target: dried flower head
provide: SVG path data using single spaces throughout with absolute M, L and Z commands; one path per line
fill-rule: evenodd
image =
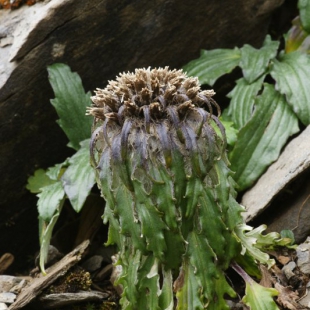
M 137 160 L 145 166 L 154 155 L 164 164 L 168 167 L 171 165 L 171 154 L 172 150 L 178 150 L 187 161 L 187 168 L 191 168 L 200 176 L 205 176 L 207 172 L 212 166 L 213 161 L 219 159 L 225 146 L 225 136 L 223 127 L 213 113 L 213 106 L 220 113 L 219 105 L 211 98 L 215 94 L 213 90 L 201 90 L 197 78 L 188 77 L 180 70 L 170 70 L 166 67 L 155 69 L 138 69 L 133 73 L 123 73 L 114 81 L 110 81 L 105 89 L 97 89 L 96 95 L 92 97 L 95 106 L 88 108 L 88 114 L 95 116 L 95 132 L 93 138 L 93 146 L 99 140 L 104 141 L 98 150 L 100 154 L 106 146 L 112 148 L 112 157 L 115 162 L 124 162 L 128 152 L 134 153 Z M 211 120 L 218 126 L 222 134 L 222 144 L 218 143 L 219 136 L 215 132 L 214 125 Z

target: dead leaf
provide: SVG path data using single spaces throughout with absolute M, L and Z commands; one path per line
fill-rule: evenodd
M 285 287 L 280 284 L 276 282 L 274 286 L 278 290 L 279 294 L 277 298 L 277 302 L 284 307 L 288 309 L 293 310 L 301 309 L 301 306 L 296 302 L 299 298 L 298 294 L 291 289 L 291 287 Z
M 280 255 L 280 256 L 277 257 L 277 260 L 283 265 L 285 265 L 292 260 L 291 259 L 290 257 Z
M 264 286 L 265 287 L 269 288 L 273 287 L 273 281 L 271 272 L 263 265 L 260 265 L 260 269 L 261 271 L 262 277 L 260 281 L 260 285 Z

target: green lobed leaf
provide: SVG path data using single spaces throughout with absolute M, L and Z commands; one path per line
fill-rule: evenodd
M 201 56 L 197 59 L 193 60 L 183 67 L 183 69 L 187 74 L 189 76 L 194 76 L 198 77 L 201 84 L 207 84 L 213 86 L 217 79 L 223 75 L 231 72 L 239 63 L 241 55 L 240 50 L 237 48 L 233 49 L 216 49 L 209 51 L 205 50 L 201 52 Z
M 26 187 L 31 193 L 40 193 L 42 188 L 44 187 L 52 184 L 56 182 L 55 181 L 50 179 L 47 175 L 44 169 L 39 169 L 35 171 L 34 175 L 29 177 L 28 180 Z
M 270 36 L 267 35 L 261 49 L 256 49 L 246 43 L 240 50 L 241 52 L 241 59 L 239 64 L 242 70 L 244 78 L 248 83 L 252 83 L 259 77 L 264 73 L 265 73 L 269 64 L 270 60 L 276 57 L 279 45 L 279 41 L 272 41 Z
M 217 259 L 216 255 L 213 250 L 210 246 L 208 240 L 202 234 L 198 234 L 196 231 L 192 231 L 188 236 L 187 240 L 188 244 L 188 249 L 187 254 L 190 260 L 191 265 L 193 266 L 196 271 L 195 273 L 199 284 L 201 293 L 201 297 L 204 296 L 202 300 L 210 302 L 214 295 L 217 299 L 223 296 L 216 296 L 216 294 L 214 291 L 214 279 L 218 277 L 218 271 L 214 263 Z
M 164 230 L 168 229 L 162 219 L 162 215 L 155 207 L 151 199 L 143 195 L 139 187 L 142 185 L 138 185 L 134 181 L 135 189 L 135 193 L 137 198 L 138 198 L 135 204 L 136 209 L 139 221 L 141 224 L 141 231 L 143 235 L 146 239 L 147 245 L 147 249 L 153 252 L 153 255 L 158 258 L 162 261 L 164 260 L 164 253 L 166 252 L 167 248 L 166 242 L 164 236 Z
M 152 186 L 152 190 L 151 192 L 156 202 L 157 207 L 159 212 L 163 213 L 163 218 L 166 224 L 169 228 L 174 230 L 178 227 L 177 220 L 180 216 L 177 211 L 174 197 L 172 179 L 167 170 L 163 165 L 158 169 L 154 169 L 153 174 L 157 174 L 157 178 L 162 180 L 159 182 L 153 182 Z
M 209 244 L 207 239 L 200 233 L 193 232 L 188 235 L 188 253 L 191 265 L 194 267 L 196 277 L 200 287 L 199 291 L 202 302 L 208 304 L 208 309 L 229 309 L 229 308 L 224 299 L 224 295 L 227 294 L 234 298 L 236 294 L 230 286 L 229 286 L 223 274 L 223 271 L 214 263 L 216 261 L 216 256 Z
M 245 295 L 242 300 L 245 304 L 249 306 L 251 310 L 277 310 L 279 309 L 273 299 L 273 297 L 278 295 L 278 291 L 276 290 L 277 289 L 264 287 L 260 285 L 253 280 L 249 280 L 251 281 L 246 281 L 246 288 Z
M 89 144 L 89 140 L 85 140 L 80 143 L 81 147 L 69 160 L 69 165 L 61 178 L 64 190 L 72 205 L 73 209 L 77 212 L 79 212 L 83 206 L 86 199 L 95 183 L 95 172 L 90 163 Z
M 163 275 L 163 282 L 161 290 L 159 297 L 159 301 L 160 309 L 165 310 L 173 310 L 174 308 L 174 304 L 173 285 L 173 280 L 171 270 L 167 270 L 167 271 L 163 269 L 162 271 Z
M 244 253 L 248 252 L 248 254 L 258 261 L 263 264 L 267 264 L 269 268 L 275 264 L 274 260 L 270 258 L 268 254 L 263 252 L 256 246 L 257 242 L 257 236 L 252 236 L 247 234 L 247 232 L 251 231 L 253 228 L 245 224 L 240 224 L 236 226 L 235 232 L 237 236 L 241 241 Z
M 212 192 L 212 188 L 206 186 L 203 191 L 199 200 L 199 208 L 197 212 L 198 217 L 197 221 L 202 230 L 201 232 L 208 241 L 209 245 L 212 249 L 212 250 L 216 255 L 219 264 L 223 267 L 228 267 L 229 263 L 232 258 L 236 253 L 237 243 L 232 234 L 227 228 L 226 224 L 223 220 L 223 214 L 221 208 L 218 204 Z
M 237 143 L 230 155 L 231 168 L 235 173 L 234 178 L 238 185 L 241 191 L 252 185 L 271 163 L 277 159 L 281 149 L 287 141 L 288 137 L 297 132 L 298 132 L 298 120 L 287 104 L 284 96 L 277 92 L 272 85 L 265 84 L 263 94 L 257 98 L 257 102 L 255 107 L 255 111 L 250 121 L 239 131 Z
M 309 93 L 310 85 L 310 61 L 309 56 L 297 51 L 291 53 L 282 55 L 279 62 L 276 58 L 273 62 L 273 66 L 270 73 L 272 77 L 276 80 L 276 88 L 280 93 L 285 95 L 288 102 L 303 124 L 307 125 L 310 124 L 310 91 Z
M 290 238 L 281 237 L 281 235 L 280 234 L 276 232 L 272 232 L 267 234 L 262 234 L 262 232 L 266 230 L 267 226 L 265 225 L 260 225 L 260 226 L 254 229 L 247 232 L 246 235 L 249 237 L 253 237 L 257 240 L 255 244 L 255 248 L 256 247 L 263 251 L 269 250 L 273 250 L 275 247 L 280 246 L 288 246 L 292 243 Z
M 122 309 L 127 310 L 132 310 L 137 303 L 139 298 L 138 285 L 137 287 L 138 281 L 138 271 L 141 266 L 141 253 L 139 250 L 135 251 L 132 248 L 130 244 L 124 249 L 123 247 L 118 264 L 122 266 L 122 272 L 119 278 L 115 283 L 115 285 L 120 284 L 123 286 L 123 290 L 122 297 L 120 301 L 121 305 L 122 305 Z
M 146 241 L 144 236 L 142 236 L 141 226 L 137 219 L 137 216 L 134 209 L 135 205 L 133 199 L 132 194 L 124 185 L 120 183 L 119 187 L 113 190 L 115 201 L 115 208 L 113 211 L 113 216 L 118 218 L 119 226 L 120 228 L 118 232 L 120 234 L 131 237 L 131 241 L 133 245 L 136 249 L 140 249 L 143 252 L 145 252 L 145 245 Z M 102 190 L 103 194 L 106 190 Z
M 144 259 L 139 270 L 139 277 L 137 285 L 138 285 L 140 294 L 137 305 L 137 309 L 163 310 L 159 306 L 159 300 L 160 290 L 159 285 L 158 260 L 154 256 L 150 255 Z
M 115 216 L 114 211 L 115 205 L 115 201 L 112 190 L 112 182 L 110 166 L 110 149 L 102 154 L 100 170 L 96 170 L 97 174 L 98 180 L 97 182 L 101 189 L 101 193 L 106 201 L 106 204 L 103 216 L 103 222 L 106 224 L 109 220 L 109 224 L 108 239 L 106 245 L 116 244 L 121 249 L 123 238 L 120 233 L 120 224 L 118 218 Z
M 232 267 L 244 280 L 246 284 L 246 288 L 245 295 L 242 300 L 246 305 L 248 305 L 251 310 L 279 310 L 273 298 L 273 297 L 278 295 L 277 289 L 264 287 L 255 282 L 239 265 L 233 262 Z
M 261 90 L 265 76 L 263 75 L 258 79 L 254 82 L 250 84 L 243 78 L 237 80 L 237 83 L 233 90 L 226 96 L 231 99 L 227 112 L 228 116 L 230 116 L 232 121 L 237 129 L 241 129 L 251 118 L 253 114 L 254 109 L 254 105 L 255 99 L 259 91 Z
M 86 107 L 90 106 L 91 102 L 90 97 L 90 93 L 85 93 L 81 80 L 77 73 L 72 73 L 69 67 L 64 64 L 54 64 L 48 67 L 49 80 L 55 94 L 55 99 L 50 100 L 53 106 L 54 106 L 60 119 L 57 121 L 69 139 L 69 146 L 77 150 L 79 149 L 79 143 L 85 139 L 89 138 L 92 121 L 92 119 L 85 116 Z
M 181 271 L 179 277 L 175 282 L 174 286 L 175 286 L 177 301 L 177 305 L 176 310 L 182 310 L 186 309 L 199 310 L 204 309 L 204 305 L 201 301 L 200 296 L 200 286 L 198 282 L 198 278 L 196 276 L 194 267 L 190 264 L 188 259 L 184 259 Z
M 65 193 L 63 189 L 62 184 L 60 181 L 58 181 L 45 187 L 41 189 L 41 193 L 38 194 L 39 199 L 37 204 L 38 206 L 39 216 L 44 220 L 48 222 L 51 220 L 58 208 L 62 205 L 63 201 L 65 198 Z
M 308 0 L 299 0 L 298 2 L 298 6 L 300 14 L 300 18 L 302 23 L 303 28 L 309 33 L 310 33 L 310 1 Z

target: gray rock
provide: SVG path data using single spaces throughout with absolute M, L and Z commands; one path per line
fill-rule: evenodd
M 4 292 L 8 292 L 14 287 L 20 283 L 24 279 L 17 277 L 5 275 L 0 275 L 0 293 Z
M 8 309 L 8 306 L 4 303 L 0 302 L 0 310 L 4 310 Z
M 90 272 L 93 272 L 99 269 L 100 268 L 103 261 L 103 257 L 99 255 L 95 255 L 91 257 L 86 261 L 82 264 L 82 267 L 86 270 Z
M 265 172 L 254 186 L 244 194 L 241 204 L 246 207 L 246 211 L 243 215 L 246 221 L 249 221 L 265 210 L 276 196 L 291 182 L 299 175 L 305 171 L 310 167 L 310 125 L 305 130 L 288 144 L 276 162 L 270 166 L 266 172 Z M 294 211 L 297 215 L 298 210 Z M 286 229 L 290 229 L 290 227 L 286 227 Z M 296 227 L 296 221 L 294 225 Z
M 27 284 L 27 280 L 24 279 L 16 285 L 10 289 L 10 292 L 15 294 L 19 294 L 22 288 L 24 288 Z
M 297 258 L 297 265 L 304 274 L 310 274 L 310 237 L 308 237 L 306 241 L 298 246 L 296 250 Z
M 307 286 L 306 293 L 299 299 L 298 303 L 302 306 L 307 307 L 305 308 L 310 309 L 310 290 L 308 286 L 307 284 Z
M 296 267 L 296 263 L 292 261 L 290 262 L 282 268 L 282 270 L 284 274 L 288 280 L 295 275 L 293 271 Z
M 14 293 L 8 292 L 4 292 L 0 293 L 0 302 L 8 304 L 12 304 L 15 300 L 16 299 L 16 295 Z

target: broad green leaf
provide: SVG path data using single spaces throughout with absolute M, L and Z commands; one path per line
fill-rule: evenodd
M 95 172 L 90 164 L 89 141 L 90 140 L 86 140 L 81 143 L 81 148 L 69 160 L 69 165 L 61 179 L 63 184 L 64 190 L 72 205 L 73 209 L 77 212 L 79 212 L 83 206 L 86 199 L 95 183 Z
M 246 288 L 245 295 L 242 300 L 246 305 L 250 307 L 251 310 L 277 310 L 279 309 L 273 299 L 273 297 L 278 295 L 278 291 L 276 290 L 277 289 L 264 287 L 260 285 L 253 280 L 251 279 L 250 281 L 246 281 Z
M 92 119 L 85 116 L 86 107 L 91 105 L 90 93 L 85 93 L 81 80 L 77 73 L 72 73 L 69 67 L 63 64 L 54 64 L 48 67 L 49 79 L 50 82 L 55 94 L 55 99 L 50 100 L 53 106 L 54 106 L 60 119 L 57 121 L 69 139 L 69 146 L 77 150 L 79 149 L 79 143 L 85 139 L 89 138 L 91 129 Z
M 272 41 L 270 36 L 268 34 L 261 49 L 256 49 L 251 46 L 247 44 L 240 49 L 241 53 L 241 59 L 239 64 L 242 69 L 243 74 L 248 83 L 252 83 L 267 70 L 268 65 L 270 60 L 276 57 L 279 45 L 279 41 Z
M 297 51 L 291 53 L 282 55 L 279 61 L 275 59 L 273 61 L 273 66 L 270 73 L 276 81 L 275 87 L 280 93 L 285 95 L 288 102 L 303 124 L 307 125 L 310 124 L 310 75 L 310 57 Z
M 46 221 L 50 221 L 54 215 L 56 211 L 62 203 L 65 197 L 65 193 L 63 189 L 62 185 L 63 184 L 59 181 L 44 187 L 44 188 L 41 189 L 41 193 L 38 194 L 39 199 L 37 205 L 38 205 L 38 209 L 39 215 L 42 219 Z
M 298 131 L 298 120 L 287 104 L 284 96 L 277 92 L 272 85 L 265 84 L 263 94 L 258 97 L 254 113 L 251 119 L 239 132 L 237 141 L 230 157 L 231 164 L 231 168 L 235 173 L 234 178 L 238 185 L 241 191 L 252 185 L 271 163 L 275 161 L 278 157 L 282 148 L 290 136 Z
M 241 129 L 251 118 L 254 110 L 254 105 L 255 99 L 258 93 L 262 87 L 265 76 L 263 75 L 258 79 L 254 82 L 250 84 L 243 78 L 237 80 L 237 84 L 231 92 L 226 96 L 232 99 L 231 100 L 229 106 L 226 113 L 230 116 L 232 121 L 235 125 L 237 129 Z
M 45 264 L 47 260 L 48 251 L 52 235 L 53 229 L 58 219 L 63 205 L 63 200 L 62 202 L 56 210 L 55 214 L 53 216 L 49 222 L 44 221 L 41 217 L 39 217 L 40 235 L 40 257 L 39 264 L 41 271 L 45 276 L 46 272 L 45 269 Z
M 55 181 L 50 179 L 47 175 L 44 169 L 39 169 L 35 171 L 34 175 L 29 177 L 28 180 L 28 182 L 26 188 L 32 193 L 40 193 L 42 188 L 46 186 L 54 183 Z
M 183 67 L 183 69 L 187 74 L 189 76 L 194 76 L 198 77 L 201 84 L 207 84 L 213 86 L 217 79 L 223 75 L 231 72 L 239 63 L 241 55 L 239 48 L 233 49 L 217 49 L 209 51 L 202 51 L 201 56 L 197 59 L 193 60 Z
M 298 6 L 300 13 L 300 17 L 302 24 L 303 28 L 309 33 L 310 33 L 310 1 L 308 0 L 299 0 L 298 2 Z

